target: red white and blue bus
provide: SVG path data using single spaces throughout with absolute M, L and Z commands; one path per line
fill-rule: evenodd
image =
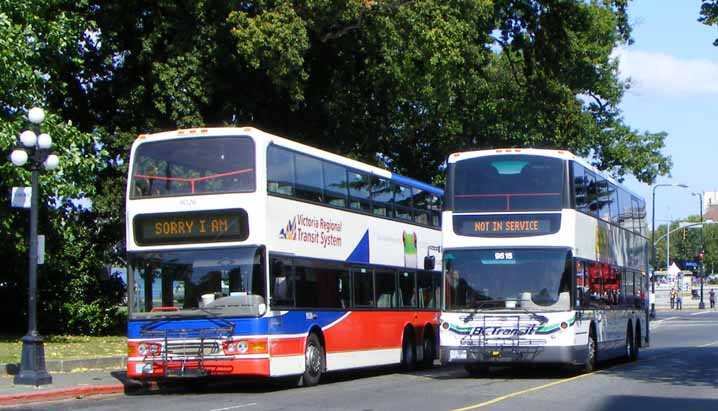
M 302 385 L 316 385 L 324 371 L 393 364 L 431 366 L 437 352 L 441 283 L 440 226 L 442 190 L 391 172 L 251 128 L 202 128 L 141 135 L 132 145 L 126 207 L 126 232 L 129 267 L 128 377 L 143 379 L 215 376 L 296 376 Z
M 647 278 L 648 248 L 644 200 L 583 160 L 566 151 L 529 149 L 499 149 L 457 153 L 449 156 L 443 227 L 445 297 L 440 334 L 440 356 L 443 363 L 461 363 L 471 374 L 483 374 L 493 365 L 532 364 L 559 364 L 575 366 L 590 373 L 598 361 L 616 356 L 635 361 L 640 347 L 648 345 Z

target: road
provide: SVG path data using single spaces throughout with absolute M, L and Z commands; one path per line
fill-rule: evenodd
M 455 411 L 484 410 L 588 410 L 603 411 L 718 410 L 718 311 L 671 311 L 659 313 L 658 320 L 652 323 L 652 347 L 641 351 L 639 361 L 632 363 L 615 362 L 602 365 L 596 373 L 580 375 L 564 370 L 536 368 L 514 369 L 494 369 L 489 378 L 470 378 L 461 367 L 437 367 L 431 370 L 401 373 L 394 369 L 387 369 L 331 374 L 319 386 L 310 388 L 290 388 L 284 382 L 251 381 L 217 384 L 199 388 L 178 387 L 160 392 L 150 392 L 137 395 L 111 396 L 26 406 L 17 410 L 172 410 L 230 411 L 235 410 L 413 410 L 451 410 Z

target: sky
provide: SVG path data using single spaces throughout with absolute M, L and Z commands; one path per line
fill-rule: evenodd
M 681 220 L 690 215 L 699 215 L 701 202 L 692 192 L 718 192 L 718 132 L 715 125 L 718 120 L 718 47 L 713 46 L 713 42 L 718 36 L 718 27 L 704 25 L 698 22 L 701 0 L 635 0 L 630 3 L 628 11 L 633 30 L 634 43 L 617 51 L 621 76 L 631 79 L 632 88 L 626 93 L 620 106 L 625 124 L 638 131 L 667 132 L 663 154 L 671 157 L 673 164 L 670 176 L 662 176 L 657 179 L 657 184 L 687 184 L 690 188 L 660 187 L 656 189 L 655 213 L 656 226 L 671 221 Z M 632 176 L 625 180 L 626 185 L 647 200 L 649 220 L 652 212 L 652 186 L 638 182 Z

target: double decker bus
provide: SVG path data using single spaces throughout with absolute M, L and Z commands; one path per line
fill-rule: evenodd
M 462 363 L 470 374 L 483 375 L 494 365 L 531 364 L 561 364 L 592 372 L 598 361 L 618 356 L 635 361 L 640 347 L 647 346 L 649 340 L 648 313 L 645 298 L 648 288 L 648 248 L 644 200 L 581 159 L 566 151 L 531 149 L 497 149 L 457 153 L 449 156 L 443 227 L 445 302 L 441 315 L 440 338 L 440 356 L 442 363 Z
M 251 128 L 203 128 L 140 135 L 131 148 L 126 205 L 126 230 L 128 261 L 128 377 L 143 379 L 218 376 L 297 376 L 301 385 L 316 385 L 324 371 L 402 363 L 406 368 L 432 364 L 437 353 L 441 279 L 440 230 L 442 190 L 391 172 Z

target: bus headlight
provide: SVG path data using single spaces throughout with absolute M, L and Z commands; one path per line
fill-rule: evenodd
M 142 356 L 146 356 L 149 350 L 147 344 L 143 343 L 142 343 L 138 345 L 137 350 L 138 354 L 139 354 Z

